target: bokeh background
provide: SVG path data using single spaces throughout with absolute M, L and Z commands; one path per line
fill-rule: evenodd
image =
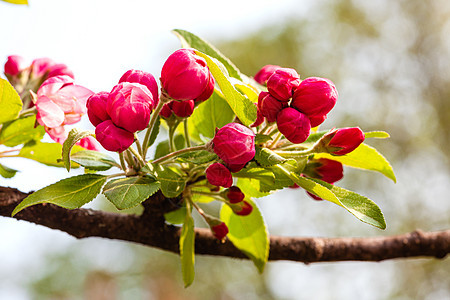
M 344 179 L 339 185 L 368 196 L 380 206 L 385 215 L 388 227 L 384 232 L 360 222 L 344 210 L 330 203 L 313 201 L 300 190 L 285 190 L 258 200 L 271 234 L 291 236 L 357 237 L 402 234 L 419 228 L 426 231 L 450 229 L 450 2 L 444 0 L 376 1 L 350 0 L 269 1 L 221 1 L 191 0 L 144 1 L 30 0 L 29 6 L 17 6 L 0 2 L 0 63 L 13 53 L 30 59 L 46 56 L 66 64 L 74 71 L 78 83 L 95 91 L 110 90 L 125 71 L 131 68 L 142 69 L 158 76 L 165 59 L 180 46 L 170 29 L 186 29 L 212 42 L 246 74 L 253 75 L 265 64 L 276 64 L 297 69 L 302 78 L 317 76 L 330 78 L 337 86 L 340 98 L 322 128 L 360 126 L 364 131 L 385 130 L 391 134 L 391 140 L 370 140 L 369 144 L 376 147 L 391 161 L 397 176 L 397 185 L 378 174 L 346 168 Z M 191 287 L 183 289 L 178 256 L 131 243 L 93 238 L 78 241 L 64 233 L 8 218 L 0 218 L 0 299 L 430 299 L 450 299 L 450 260 L 414 259 L 371 263 L 357 262 L 305 264 L 286 262 L 270 262 L 261 276 L 249 261 L 203 256 L 196 256 L 196 279 Z M 0 185 L 16 187 L 23 191 L 35 190 L 71 175 L 60 169 L 46 167 L 30 161 L 12 158 L 1 160 L 4 164 L 22 171 L 12 179 L 0 178 Z M 91 206 L 110 209 L 101 198 Z M 79 126 L 91 128 L 85 119 Z

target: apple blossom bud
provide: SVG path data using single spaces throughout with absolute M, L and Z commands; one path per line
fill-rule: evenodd
M 270 94 L 274 97 L 281 101 L 288 102 L 293 95 L 294 90 L 299 86 L 300 82 L 300 78 L 298 74 L 294 69 L 288 68 L 279 68 L 270 76 L 267 82 L 267 87 Z
M 190 49 L 179 49 L 169 56 L 169 57 L 164 64 L 161 73 L 161 81 L 163 88 L 170 97 L 177 100 L 184 100 L 205 99 L 210 90 L 211 82 L 211 75 L 206 62 L 203 58 L 195 54 L 194 50 Z
M 193 100 L 195 100 L 195 104 L 198 104 L 207 100 L 211 97 L 214 91 L 215 86 L 215 82 L 214 78 L 210 72 L 209 75 L 208 83 L 200 96 L 199 96 Z
M 233 173 L 239 172 L 241 170 L 248 164 L 246 163 L 242 164 L 226 164 L 226 167 Z
M 86 149 L 96 151 L 100 151 L 97 141 L 91 136 L 90 136 L 83 138 L 76 143 L 76 145 L 78 145 Z
M 74 78 L 74 75 L 72 71 L 64 64 L 55 64 L 50 66 L 49 66 L 47 70 L 48 72 L 46 78 L 48 78 L 61 75 L 66 75 L 72 78 Z
M 124 129 L 117 127 L 111 120 L 107 120 L 99 124 L 98 124 L 95 130 L 96 138 L 105 149 L 110 151 L 117 152 L 122 152 L 127 149 L 133 144 L 134 140 L 134 134 Z
M 280 66 L 276 65 L 267 65 L 263 67 L 255 74 L 254 79 L 256 81 L 260 84 L 265 86 L 267 83 L 267 81 L 269 78 L 276 70 L 281 68 Z
M 311 124 L 311 128 L 313 128 L 320 125 L 321 124 L 326 120 L 327 116 L 328 115 L 322 115 L 318 116 L 314 116 L 310 117 L 309 118 Z
M 231 173 L 225 166 L 220 163 L 217 162 L 212 164 L 206 169 L 206 177 L 209 183 L 216 186 L 220 186 L 228 188 L 232 185 L 232 177 Z
M 186 118 L 192 115 L 194 108 L 195 104 L 194 100 L 188 100 L 184 101 L 172 101 L 171 104 L 171 109 L 173 113 L 177 116 L 181 118 Z
M 172 115 L 172 111 L 171 107 L 172 105 L 172 101 L 169 102 L 164 104 L 159 114 L 161 116 L 166 119 L 169 119 Z
M 55 65 L 55 62 L 49 58 L 39 58 L 32 61 L 31 66 L 31 74 L 33 78 L 43 77 L 48 71 L 51 66 Z
M 326 151 L 334 155 L 344 155 L 349 153 L 356 149 L 365 139 L 364 133 L 362 131 L 359 127 L 353 127 L 349 128 L 345 128 L 335 129 L 326 134 L 322 139 L 324 140 L 325 144 Z
M 120 79 L 119 82 L 120 83 L 124 82 L 137 83 L 144 85 L 149 89 L 152 95 L 155 102 L 154 107 L 155 105 L 155 108 L 159 101 L 159 91 L 158 86 L 156 80 L 153 75 L 149 73 L 144 71 L 131 69 L 124 73 Z
M 148 125 L 150 118 L 151 112 L 154 106 L 154 101 L 151 93 L 147 87 L 141 84 L 137 83 L 122 82 L 113 88 L 109 96 L 107 103 L 107 111 L 115 125 L 133 133 L 137 131 L 145 129 Z
M 18 55 L 10 55 L 12 56 L 8 56 L 7 60 L 4 66 L 4 71 L 5 75 L 14 76 L 18 75 L 24 68 L 24 58 Z
M 313 159 L 309 161 L 305 168 L 303 172 L 306 176 L 319 179 L 328 183 L 332 184 L 338 181 L 343 178 L 343 166 L 340 162 L 324 158 L 317 159 Z
M 264 116 L 261 114 L 261 110 L 257 107 L 257 117 L 254 123 L 250 125 L 252 126 L 250 127 L 257 127 L 261 125 L 264 121 Z M 257 104 L 255 102 L 254 104 L 257 106 Z
M 244 164 L 254 158 L 255 154 L 255 134 L 252 130 L 241 124 L 237 123 L 228 123 L 217 131 L 212 141 L 213 143 L 213 151 L 227 164 Z
M 222 240 L 225 238 L 229 231 L 227 225 L 223 222 L 219 223 L 221 224 L 215 225 L 210 227 L 213 234 L 218 240 Z
M 88 117 L 92 124 L 95 126 L 104 121 L 110 119 L 110 117 L 106 110 L 107 101 L 109 96 L 109 92 L 101 92 L 94 94 L 89 97 L 86 104 Z
M 250 214 L 252 212 L 253 208 L 251 204 L 246 201 L 242 201 L 240 202 L 235 204 L 231 204 L 231 206 L 230 206 L 235 214 L 242 216 L 246 216 Z
M 244 194 L 239 187 L 235 186 L 231 186 L 228 190 L 225 191 L 225 195 L 229 202 L 233 204 L 238 203 L 244 200 L 245 196 Z
M 311 126 L 308 117 L 304 114 L 291 107 L 287 107 L 280 112 L 277 117 L 277 126 L 279 130 L 290 142 L 295 143 L 301 143 L 305 141 L 308 137 L 310 133 Z
M 262 116 L 266 117 L 268 122 L 270 123 L 275 122 L 278 114 L 282 109 L 288 107 L 288 103 L 277 100 L 276 98 L 272 96 L 267 92 L 262 92 L 259 94 L 258 101 L 258 106 L 262 115 Z
M 326 115 L 333 108 L 336 103 L 338 96 L 337 90 L 334 84 L 328 79 L 316 77 L 309 77 L 302 81 L 294 93 L 291 106 L 305 114 L 309 117 L 314 117 Z

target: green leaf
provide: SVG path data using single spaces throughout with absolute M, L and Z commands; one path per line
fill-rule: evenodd
M 120 167 L 114 159 L 108 155 L 97 151 L 87 150 L 82 150 L 71 155 L 71 160 L 90 170 L 103 171 L 107 170 L 114 166 Z
M 297 174 L 291 172 L 290 177 L 294 182 L 307 191 L 325 200 L 327 200 L 336 204 L 340 206 L 343 206 L 335 194 L 325 187 L 321 185 L 310 179 L 300 176 Z
M 182 274 L 185 287 L 187 287 L 191 285 L 194 279 L 195 273 L 194 267 L 195 259 L 195 239 L 194 222 L 189 209 L 185 210 L 187 211 L 182 229 L 180 238 L 179 242 L 180 252 L 181 265 L 182 269 Z
M 169 148 L 169 142 L 170 141 L 167 140 L 160 142 L 157 146 L 155 151 L 155 155 L 154 159 L 156 159 L 164 156 L 170 153 Z M 185 144 L 185 140 L 183 135 L 176 135 L 174 138 L 174 144 L 176 149 L 174 150 L 179 150 L 184 148 Z
M 230 81 L 230 79 L 225 69 L 220 67 L 220 62 L 213 58 L 201 52 L 196 51 L 197 54 L 205 59 L 210 70 L 225 97 L 226 100 L 231 108 L 239 119 L 244 125 L 249 126 L 255 122 L 257 115 L 257 110 L 256 106 L 253 102 L 243 95 L 238 91 L 236 89 Z
M 143 202 L 158 191 L 160 187 L 160 183 L 152 178 L 146 176 L 142 177 L 130 177 L 115 179 L 107 182 L 103 189 L 103 193 L 110 202 L 115 205 L 117 209 L 121 210 L 134 207 Z
M 0 115 L 0 125 L 6 122 L 11 121 L 17 118 L 22 108 L 22 102 L 19 95 L 11 84 L 6 80 L 0 78 L 0 108 L 1 106 Z
M 186 213 L 187 211 L 186 207 L 183 206 L 175 210 L 164 214 L 164 217 L 165 219 L 168 223 L 176 225 L 183 224 L 186 217 Z
M 259 92 L 253 87 L 249 85 L 246 85 L 239 83 L 235 84 L 234 85 L 240 92 L 248 97 L 250 101 L 251 101 L 254 103 L 258 103 Z
M 241 80 L 243 80 L 242 75 L 236 66 L 226 57 L 217 49 L 212 45 L 194 34 L 184 30 L 178 29 L 173 30 L 175 35 L 179 38 L 184 48 L 193 48 L 198 50 L 216 59 L 222 63 L 227 70 L 231 77 Z
M 16 207 L 12 213 L 13 216 L 25 208 L 33 205 L 45 203 L 51 203 L 65 208 L 72 209 L 79 208 L 94 199 L 100 191 L 101 187 L 105 182 L 107 177 L 99 174 L 84 174 L 64 179 L 37 191 L 31 194 L 27 197 Z
M 304 143 L 305 144 L 314 143 L 321 139 L 325 134 L 329 132 L 328 130 L 324 130 L 326 131 L 321 131 L 310 134 L 308 138 Z
M 14 177 L 18 170 L 13 169 L 8 167 L 1 164 L 0 165 L 0 175 L 5 178 L 10 178 Z
M 385 229 L 386 225 L 384 217 L 379 207 L 371 200 L 363 196 L 356 193 L 337 186 L 326 183 L 317 179 L 311 179 L 314 181 L 325 187 L 335 194 L 338 198 L 341 204 L 339 205 L 346 209 L 355 216 L 355 217 L 364 222 L 381 229 Z
M 396 178 L 391 165 L 390 164 L 383 155 L 379 153 L 376 149 L 365 144 L 361 144 L 358 148 L 351 152 L 345 155 L 341 156 L 334 156 L 330 154 L 326 153 L 314 154 L 314 158 L 325 158 L 333 160 L 340 162 L 345 165 L 352 167 L 357 168 L 379 172 L 395 182 L 396 182 Z
M 149 163 L 147 165 L 152 173 L 153 172 L 157 179 L 161 185 L 161 190 L 164 196 L 168 198 L 172 198 L 176 197 L 182 193 L 185 187 L 186 183 L 185 179 L 178 169 L 171 167 L 164 166 L 160 165 L 153 165 Z
M 38 141 L 41 140 L 45 133 L 45 130 L 43 126 L 38 126 L 35 128 L 34 126 L 36 122 L 36 116 L 28 116 L 30 117 L 21 118 L 13 121 L 9 123 L 5 124 L 0 133 L 0 144 L 4 144 L 5 146 L 12 147 L 22 144 L 24 144 L 32 140 Z
M 266 196 L 270 194 L 269 192 L 261 192 L 262 188 L 261 187 L 261 183 L 259 180 L 248 178 L 238 178 L 237 183 L 238 184 L 236 184 L 247 197 L 252 198 L 258 198 Z
M 151 133 L 149 140 L 148 147 L 151 147 L 154 143 L 159 133 L 160 129 L 161 119 L 159 115 L 156 120 L 154 125 L 153 130 Z
M 69 133 L 67 138 L 64 142 L 62 149 L 62 158 L 65 168 L 66 166 L 67 171 L 70 171 L 71 166 L 70 159 L 70 155 L 72 147 L 80 140 L 88 136 L 95 136 L 93 132 L 91 131 L 83 131 L 79 129 L 75 128 L 73 128 Z
M 269 238 L 267 229 L 262 215 L 257 205 L 251 199 L 245 199 L 253 206 L 253 210 L 249 216 L 241 216 L 234 214 L 232 210 L 226 205 L 222 205 L 220 213 L 220 219 L 225 222 L 228 227 L 229 231 L 227 236 L 234 246 L 240 250 L 252 260 L 260 273 L 262 273 L 265 265 L 268 259 L 269 249 Z
M 64 164 L 60 161 L 62 149 L 62 145 L 58 143 L 49 143 L 35 142 L 33 141 L 26 144 L 20 151 L 18 155 L 20 157 L 31 159 L 46 165 L 58 167 L 64 167 Z M 72 154 L 85 149 L 77 145 L 72 148 Z M 71 166 L 73 168 L 79 167 L 74 162 Z
M 201 164 L 213 161 L 213 160 L 217 159 L 217 155 L 214 153 L 204 150 L 200 150 L 202 151 L 195 151 L 186 153 L 178 156 L 180 158 L 184 161 L 193 163 L 197 164 Z
M 214 137 L 216 128 L 220 128 L 234 120 L 235 115 L 225 99 L 223 98 L 215 91 L 210 99 L 202 103 L 195 109 L 193 113 L 188 119 L 188 126 L 191 136 L 198 141 L 204 141 L 203 136 L 210 139 Z
M 269 149 L 256 146 L 255 148 L 256 152 L 255 154 L 255 158 L 258 163 L 264 167 L 268 167 L 282 163 L 288 160 L 278 155 Z
M 270 140 L 272 140 L 272 139 L 270 135 L 266 135 L 257 133 L 255 139 L 255 144 L 257 145 L 262 144 Z
M 2 1 L 14 4 L 24 5 L 28 5 L 28 1 L 26 0 L 2 0 Z
M 387 132 L 383 131 L 372 131 L 370 132 L 365 132 L 365 138 L 389 138 L 390 136 Z

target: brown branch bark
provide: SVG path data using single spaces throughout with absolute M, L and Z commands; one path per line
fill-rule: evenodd
M 165 223 L 163 213 L 173 209 L 173 204 L 177 199 L 168 200 L 158 193 L 144 203 L 145 211 L 141 216 L 109 213 L 90 209 L 79 209 L 69 210 L 50 204 L 35 205 L 25 209 L 13 217 L 65 232 L 77 238 L 98 237 L 128 241 L 142 244 L 178 253 L 178 243 L 180 228 Z M 418 230 L 403 235 L 384 237 L 358 238 L 312 238 L 271 236 L 270 241 L 270 249 L 269 260 L 288 260 L 308 263 L 317 262 L 346 261 L 379 261 L 388 259 L 414 257 L 427 257 L 444 258 L 450 251 L 450 230 L 435 232 L 423 232 Z M 247 258 L 244 254 L 234 247 L 232 243 L 228 241 L 221 243 L 214 238 L 208 229 L 196 229 L 195 249 L 197 254 L 218 255 L 239 258 Z M 11 213 L 15 207 L 27 194 L 12 188 L 0 187 L 0 216 L 11 217 Z

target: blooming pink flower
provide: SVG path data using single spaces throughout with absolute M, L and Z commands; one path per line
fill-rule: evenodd
M 216 186 L 220 186 L 228 188 L 232 185 L 232 177 L 231 173 L 225 166 L 220 163 L 217 162 L 212 164 L 206 169 L 206 177 L 209 183 Z
M 245 196 L 245 195 L 238 186 L 231 186 L 225 193 L 226 197 L 229 201 L 229 202 L 233 204 L 238 203 L 244 200 Z
M 18 55 L 10 55 L 12 56 L 8 56 L 7 60 L 4 66 L 4 73 L 7 75 L 11 76 L 15 76 L 19 74 L 24 68 L 25 70 L 24 63 L 24 58 Z
M 86 149 L 96 151 L 100 151 L 100 150 L 97 144 L 98 144 L 96 140 L 91 136 L 90 136 L 83 138 L 79 141 L 76 144 Z
M 311 127 L 310 122 L 306 115 L 302 113 L 291 107 L 287 107 L 280 112 L 277 117 L 277 126 L 279 130 L 287 139 L 293 143 L 300 143 L 305 142 L 309 135 Z
M 356 149 L 365 139 L 364 133 L 362 131 L 359 127 L 352 127 L 350 128 L 346 128 L 334 129 L 327 133 L 323 138 L 326 142 L 325 146 L 327 151 L 328 152 L 334 155 L 344 155 L 349 153 Z
M 245 164 L 255 157 L 255 133 L 250 129 L 245 126 L 238 123 L 228 123 L 217 131 L 212 141 L 213 143 L 213 150 L 226 164 L 237 165 Z
M 267 92 L 262 92 L 259 94 L 258 101 L 258 107 L 262 116 L 266 117 L 267 121 L 270 123 L 275 122 L 277 118 L 278 113 L 284 108 L 288 107 L 288 103 L 287 102 L 283 102 L 278 100 Z
M 125 129 L 130 132 L 134 132 L 145 129 L 148 125 L 153 108 L 155 103 L 152 95 L 148 88 L 142 84 L 136 83 L 122 82 L 115 86 L 109 95 L 106 108 L 108 114 L 115 125 Z
M 48 78 L 60 75 L 66 75 L 72 78 L 74 78 L 74 74 L 73 73 L 65 64 L 53 64 L 55 65 L 51 65 L 48 69 L 48 73 L 46 77 Z
M 74 78 L 73 72 L 64 64 L 59 64 L 55 63 L 52 59 L 48 58 L 39 58 L 34 60 L 31 64 L 31 74 L 33 78 L 42 78 L 43 81 L 51 77 L 65 75 Z
M 159 101 L 159 91 L 157 83 L 153 75 L 149 73 L 144 71 L 131 69 L 124 73 L 120 79 L 119 82 L 120 83 L 124 82 L 137 83 L 144 85 L 149 89 L 153 97 L 154 103 L 155 101 L 154 106 L 156 107 Z
M 214 90 L 211 90 L 211 83 L 214 82 L 206 62 L 203 58 L 195 54 L 194 50 L 190 49 L 179 49 L 169 56 L 169 57 L 164 64 L 161 73 L 161 82 L 164 89 L 171 98 L 178 100 L 194 100 L 198 98 L 202 100 L 209 98 Z
M 217 225 L 211 226 L 211 230 L 213 234 L 217 239 L 222 240 L 225 238 L 229 231 L 228 227 L 227 226 L 224 222 L 221 222 L 221 223 Z
M 266 85 L 269 78 L 276 70 L 281 68 L 280 66 L 274 65 L 266 65 L 263 67 L 255 74 L 254 79 L 256 81 L 260 84 L 262 85 Z
M 279 68 L 268 78 L 267 85 L 268 90 L 270 94 L 278 100 L 288 102 L 292 96 L 295 89 L 299 86 L 300 82 L 300 78 L 298 74 L 294 69 L 288 68 Z
M 73 79 L 68 76 L 62 75 L 64 76 L 56 76 L 48 79 L 42 84 L 37 93 L 37 100 L 35 104 L 37 111 L 37 122 L 47 128 L 55 128 L 67 124 L 72 124 L 80 121 L 82 115 L 86 113 L 86 100 L 93 92 L 87 88 L 73 84 Z
M 96 138 L 105 149 L 110 151 L 117 152 L 122 152 L 127 149 L 133 144 L 134 140 L 134 134 L 124 129 L 117 127 L 111 120 L 107 120 L 99 124 L 98 124 L 95 130 Z
M 96 126 L 100 123 L 106 120 L 111 119 L 106 110 L 107 101 L 109 97 L 109 92 L 100 92 L 91 95 L 87 100 L 86 106 L 87 108 L 87 112 L 89 119 L 94 126 Z

